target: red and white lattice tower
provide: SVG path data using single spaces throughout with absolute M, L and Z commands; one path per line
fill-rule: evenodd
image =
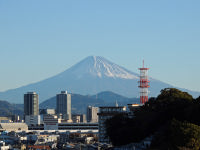
M 144 59 L 143 62 L 143 67 L 138 69 L 140 70 L 140 77 L 139 86 L 138 86 L 140 89 L 140 103 L 144 104 L 144 103 L 148 101 L 148 91 L 149 93 L 148 88 L 150 87 L 149 84 L 150 81 L 148 79 L 148 72 L 149 68 L 145 68 L 144 65 Z

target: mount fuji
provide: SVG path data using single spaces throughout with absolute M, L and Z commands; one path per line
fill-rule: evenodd
M 98 93 L 104 91 L 111 91 L 127 97 L 138 97 L 139 93 L 138 86 L 139 74 L 130 71 L 102 57 L 98 56 L 89 56 L 65 71 L 57 75 L 41 81 L 14 89 L 9 90 L 4 92 L 0 92 L 0 99 L 6 100 L 12 103 L 23 103 L 23 96 L 26 92 L 30 91 L 34 91 L 38 93 L 40 98 L 40 103 L 47 99 L 54 96 L 61 91 L 66 90 L 72 93 L 76 93 L 84 95 L 90 95 Z M 157 96 L 160 92 L 161 89 L 171 87 L 173 86 L 158 80 L 150 78 L 150 96 Z M 196 92 L 190 91 L 184 89 L 184 91 L 188 92 L 195 97 L 199 96 L 200 92 Z

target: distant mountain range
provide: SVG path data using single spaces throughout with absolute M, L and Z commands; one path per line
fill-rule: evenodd
M 86 113 L 86 109 L 88 105 L 93 106 L 99 107 L 97 106 L 115 106 L 116 102 L 117 102 L 119 106 L 127 106 L 127 104 L 134 103 L 139 103 L 139 99 L 135 98 L 128 98 L 115 93 L 108 91 L 104 91 L 106 92 L 102 92 L 95 95 L 85 95 L 75 94 L 71 94 L 72 112 L 73 113 Z M 41 109 L 50 108 L 56 108 L 56 96 L 53 97 L 41 103 L 40 106 Z
M 63 72 L 57 75 L 39 82 L 31 84 L 18 88 L 9 90 L 4 92 L 0 92 L 0 99 L 4 99 L 10 102 L 15 103 L 23 103 L 23 96 L 26 92 L 30 91 L 34 91 L 38 93 L 40 98 L 40 103 L 54 96 L 61 91 L 67 90 L 71 93 L 78 93 L 82 95 L 86 95 L 89 94 L 93 95 L 100 92 L 105 91 L 111 91 L 117 93 L 126 97 L 138 97 L 139 95 L 138 85 L 139 75 L 128 70 L 114 63 L 113 63 L 102 57 L 96 56 L 90 56 Z M 172 86 L 156 79 L 150 78 L 150 96 L 154 96 L 154 97 L 158 95 L 161 89 L 165 88 L 172 87 Z M 199 96 L 200 92 L 196 92 L 180 89 L 182 90 L 188 92 L 195 97 Z
M 127 106 L 127 104 L 132 103 L 139 103 L 139 99 L 133 98 L 128 98 L 115 93 L 108 91 L 104 91 L 106 92 L 102 92 L 95 95 L 88 95 L 72 94 L 71 100 L 72 106 L 72 113 L 86 113 L 86 109 L 88 105 L 93 106 L 114 106 L 117 100 L 118 105 L 121 106 Z M 21 116 L 21 119 L 23 116 L 23 104 L 12 104 L 6 101 L 1 101 L 0 99 L 0 116 L 7 116 L 15 114 Z M 41 103 L 39 107 L 41 108 L 39 109 L 51 108 L 55 109 L 56 107 L 56 98 L 55 96 Z
M 0 116 L 8 116 L 16 114 L 15 115 L 23 116 L 23 111 L 24 107 L 23 109 L 23 104 L 12 104 L 6 101 L 0 100 Z

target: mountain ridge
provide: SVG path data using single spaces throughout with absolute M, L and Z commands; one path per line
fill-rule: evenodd
M 134 98 L 130 98 L 124 97 L 118 94 L 108 91 L 103 91 L 105 92 L 98 93 L 94 95 L 83 95 L 72 93 L 71 92 L 72 98 L 71 96 L 72 109 L 72 113 L 78 113 L 83 114 L 81 113 L 86 113 L 86 109 L 88 105 L 95 106 L 114 106 L 116 99 L 120 106 L 126 106 L 128 102 L 129 103 L 138 103 L 139 101 L 139 99 Z M 22 118 L 23 118 L 24 110 L 24 105 L 22 104 L 15 104 L 9 103 L 9 102 L 4 100 L 0 100 L 0 116 L 5 116 L 18 115 Z M 55 109 L 56 107 L 56 96 L 55 96 L 46 100 L 39 104 L 40 109 L 52 108 Z
M 79 93 L 83 95 L 92 94 L 98 93 L 104 91 L 111 91 L 127 97 L 138 97 L 139 95 L 138 82 L 139 78 L 139 74 L 135 73 L 110 61 L 102 57 L 98 56 L 89 56 L 79 62 L 68 69 L 58 74 L 41 81 L 34 83 L 29 84 L 15 89 L 8 90 L 4 92 L 0 92 L 0 99 L 4 99 L 10 102 L 15 103 L 23 103 L 23 96 L 26 92 L 30 91 L 34 91 L 38 93 L 41 101 L 42 102 L 47 99 L 54 96 L 64 90 L 66 90 L 72 93 Z M 174 87 L 163 82 L 150 77 L 150 98 L 151 96 L 155 97 L 159 94 L 161 89 L 165 88 Z M 183 90 L 188 92 L 194 96 L 199 96 L 200 92 L 194 92 L 187 90 Z
M 81 113 L 86 113 L 86 110 L 87 106 L 97 106 L 95 107 L 104 106 L 115 106 L 115 104 L 116 100 L 120 107 L 121 106 L 125 106 L 130 103 L 139 103 L 139 99 L 137 98 L 128 98 L 120 95 L 113 92 L 108 91 L 104 91 L 93 95 L 83 95 L 72 93 L 71 94 L 72 113 L 78 113 L 83 114 Z M 55 109 L 56 107 L 56 96 L 54 96 L 40 103 L 40 109 L 52 108 Z

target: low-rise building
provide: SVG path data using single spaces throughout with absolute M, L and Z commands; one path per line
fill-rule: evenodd
M 5 142 L 1 141 L 0 141 L 0 149 L 3 150 L 7 150 L 11 149 L 11 146 L 10 145 L 6 145 Z
M 36 125 L 41 124 L 41 116 L 39 115 L 26 115 L 25 118 L 25 123 L 29 125 Z
M 86 115 L 84 114 L 74 114 L 73 113 L 72 118 L 73 123 L 86 123 Z
M 0 122 L 3 123 L 7 123 L 11 122 L 12 118 L 10 117 L 0 117 Z
M 97 133 L 98 131 L 98 123 L 59 123 L 58 126 L 58 130 L 63 130 L 76 132 L 80 131 L 78 132 L 82 131 L 85 132 L 89 132 L 94 133 L 92 132 Z
M 59 135 L 38 135 L 37 138 L 37 140 L 35 144 L 39 144 L 37 145 L 41 144 L 44 144 L 50 142 L 57 142 L 57 141 L 59 137 Z
M 0 123 L 0 131 L 10 131 L 8 132 L 12 131 L 19 132 L 23 131 L 27 131 L 28 129 L 28 125 L 25 123 Z
M 106 129 L 105 122 L 108 118 L 109 119 L 118 114 L 127 113 L 126 111 L 126 107 L 124 106 L 117 106 L 109 107 L 105 106 L 107 107 L 98 107 L 100 108 L 99 111 L 98 115 L 99 117 L 99 142 L 105 143 L 109 143 L 109 140 L 107 136 L 106 138 Z
M 56 114 L 55 109 L 40 109 L 40 114 L 43 115 L 41 114 L 46 114 L 55 115 Z
M 61 119 L 59 118 L 55 115 L 45 114 L 47 115 L 43 115 L 44 129 L 45 130 L 58 130 L 58 123 L 61 123 Z

